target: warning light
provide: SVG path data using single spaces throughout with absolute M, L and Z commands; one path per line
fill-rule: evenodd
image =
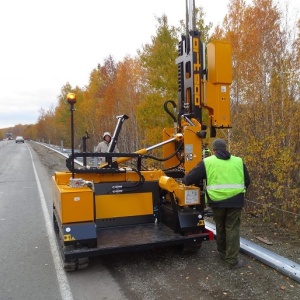
M 71 104 L 75 104 L 76 102 L 76 97 L 75 93 L 68 93 L 67 98 L 68 103 Z

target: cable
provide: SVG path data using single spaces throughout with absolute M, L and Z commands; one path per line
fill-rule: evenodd
M 176 155 L 178 154 L 181 149 L 181 148 L 183 145 L 183 143 L 180 143 L 180 144 L 173 154 L 172 154 L 165 158 L 160 158 L 150 155 L 142 155 L 146 158 L 150 158 L 153 159 L 157 161 L 162 161 L 160 162 L 166 161 L 172 158 Z
M 145 179 L 141 172 L 136 169 L 132 169 L 132 171 L 137 173 L 139 176 L 139 181 L 136 182 L 130 186 L 117 185 L 113 186 L 112 185 L 112 189 L 106 194 L 114 194 L 126 192 L 132 192 L 137 190 L 140 186 L 144 184 L 145 180 Z
M 279 211 L 291 214 L 292 215 L 300 217 L 300 214 L 295 213 L 281 209 L 276 207 L 270 206 L 267 207 L 278 211 Z M 246 202 L 250 202 L 255 204 L 265 206 L 265 204 L 260 203 L 253 201 L 245 199 Z

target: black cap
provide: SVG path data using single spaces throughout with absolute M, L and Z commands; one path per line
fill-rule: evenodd
M 226 150 L 226 142 L 222 139 L 216 139 L 212 144 L 213 151 L 214 150 Z

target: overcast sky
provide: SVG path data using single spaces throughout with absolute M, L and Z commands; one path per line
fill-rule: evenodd
M 74 87 L 78 86 L 82 88 L 88 84 L 90 73 L 111 54 L 116 61 L 120 61 L 127 55 L 135 56 L 136 51 L 151 40 L 151 36 L 155 35 L 157 22 L 155 18 L 166 14 L 170 25 L 178 25 L 180 20 L 185 18 L 185 0 L 84 0 L 0 0 L 0 36 L 1 40 L 0 53 L 0 129 L 14 126 L 18 124 L 36 124 L 41 108 L 48 109 L 57 105 L 57 98 L 63 86 L 68 82 Z M 228 0 L 196 0 L 196 6 L 202 6 L 206 14 L 205 23 L 220 24 L 227 11 Z M 296 3 L 300 7 L 299 0 L 289 0 Z

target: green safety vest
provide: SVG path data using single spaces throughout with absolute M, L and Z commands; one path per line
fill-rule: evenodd
M 219 201 L 227 199 L 232 197 L 241 193 L 245 193 L 244 172 L 242 159 L 231 155 L 230 159 L 227 160 L 219 159 L 214 155 L 211 156 L 203 160 L 205 165 L 206 173 L 207 177 L 206 184 L 206 189 L 210 199 L 213 201 Z

